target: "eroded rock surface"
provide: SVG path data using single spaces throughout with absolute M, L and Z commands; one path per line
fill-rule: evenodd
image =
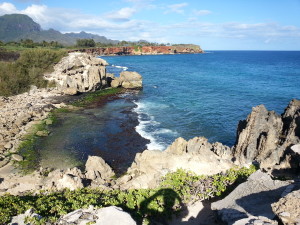
M 212 151 L 216 145 L 209 143 L 205 137 L 197 137 L 186 142 L 183 138 L 178 138 L 175 142 L 164 151 L 147 150 L 142 153 L 137 154 L 132 165 L 128 170 L 126 176 L 118 180 L 121 188 L 153 188 L 157 186 L 162 176 L 163 176 L 169 172 L 174 172 L 179 168 L 192 171 L 197 174 L 210 175 L 222 172 L 227 170 L 233 166 L 233 163 L 226 159 L 223 159 Z M 224 146 L 220 145 L 220 149 Z
M 293 99 L 289 104 L 284 113 L 280 116 L 272 111 L 270 112 L 262 105 L 253 108 L 251 113 L 246 120 L 239 122 L 237 133 L 237 142 L 233 149 L 234 160 L 240 164 L 256 161 L 259 163 L 261 168 L 270 169 L 284 169 L 298 167 L 293 161 L 293 154 L 291 154 L 290 147 L 300 143 L 300 100 Z
M 93 209 L 95 208 L 91 207 L 88 209 L 79 209 L 68 214 L 62 217 L 57 223 L 58 224 L 66 225 L 85 224 L 109 225 L 136 225 L 136 223 L 128 213 L 124 212 L 121 208 L 114 206 L 109 206 L 111 207 L 107 207 L 99 209 Z
M 112 77 L 111 86 L 115 88 L 118 87 L 122 87 L 126 89 L 141 89 L 143 85 L 142 84 L 142 76 L 138 73 L 137 72 L 123 71 L 122 73 L 121 71 L 120 77 Z
M 273 211 L 278 217 L 282 222 L 282 223 L 286 225 L 293 224 L 300 224 L 300 190 L 298 190 L 290 193 L 284 197 L 282 198 L 277 202 L 272 204 L 272 209 Z
M 234 224 L 239 220 L 246 218 L 257 217 L 263 216 L 271 220 L 273 220 L 275 216 L 271 208 L 271 204 L 278 201 L 281 197 L 282 194 L 290 184 L 290 182 L 286 181 L 273 180 L 269 175 L 258 170 L 250 176 L 246 182 L 241 184 L 226 197 L 220 201 L 214 202 L 211 206 L 213 210 L 218 210 L 218 213 L 222 220 L 228 224 Z
M 63 58 L 59 63 L 54 66 L 54 72 L 45 76 L 46 80 L 55 81 L 58 86 L 67 94 L 72 95 L 76 94 L 78 92 L 87 92 L 96 90 L 107 86 L 106 77 L 106 68 L 105 66 L 109 64 L 104 60 L 99 58 L 96 58 L 86 53 L 72 52 L 74 53 L 69 53 L 69 55 Z

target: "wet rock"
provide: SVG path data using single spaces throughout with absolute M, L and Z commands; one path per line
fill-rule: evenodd
M 36 134 L 36 136 L 43 137 L 45 137 L 49 135 L 49 131 L 45 130 L 40 130 L 42 131 L 37 131 Z
M 278 217 L 282 222 L 282 223 L 286 225 L 291 224 L 299 224 L 300 222 L 300 203 L 299 205 L 300 199 L 300 190 L 298 190 L 290 193 L 284 197 L 279 200 L 278 202 L 272 204 L 272 209 L 273 211 Z
M 246 182 L 241 184 L 226 197 L 220 201 L 214 202 L 211 206 L 213 210 L 217 210 L 220 217 L 223 221 L 229 224 L 234 224 L 236 221 L 253 216 L 263 216 L 271 220 L 276 217 L 271 208 L 271 204 L 278 201 L 286 188 L 290 183 L 287 181 L 272 180 L 272 179 L 268 174 L 264 173 L 259 170 L 251 175 Z

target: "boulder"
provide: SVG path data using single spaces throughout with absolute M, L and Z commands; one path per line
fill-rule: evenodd
M 123 71 L 122 73 L 121 71 L 120 78 L 122 87 L 128 89 L 141 89 L 142 87 L 142 76 L 138 73 L 137 72 Z
M 16 154 L 12 154 L 11 157 L 13 160 L 18 161 L 18 162 L 23 161 L 23 157 L 20 155 Z
M 67 188 L 71 190 L 75 190 L 79 188 L 83 188 L 84 186 L 81 178 L 70 174 L 64 174 L 62 178 L 57 181 L 57 185 L 56 185 L 58 190 L 64 189 Z
M 115 78 L 111 80 L 111 84 L 110 82 L 112 88 L 117 88 L 121 86 L 121 83 L 120 78 Z
M 299 205 L 300 199 L 300 190 L 298 190 L 290 193 L 284 197 L 282 198 L 277 202 L 272 204 L 272 209 L 273 211 L 282 222 L 284 225 L 293 224 L 299 224 L 300 222 L 300 203 Z
M 59 63 L 54 66 L 54 72 L 49 74 L 45 75 L 45 78 L 50 81 L 54 81 L 61 90 L 66 94 L 70 95 L 74 95 L 78 93 L 93 91 L 102 88 L 106 87 L 106 71 L 105 66 L 109 64 L 105 60 L 98 58 L 96 58 L 86 53 L 72 52 L 74 53 L 69 53 L 69 55 L 63 58 Z
M 101 157 L 95 156 L 89 156 L 87 161 L 85 165 L 86 172 L 85 174 L 87 179 L 89 179 L 93 180 L 99 178 L 105 180 L 110 180 L 115 174 L 111 168 Z
M 259 170 L 250 176 L 246 182 L 241 184 L 236 188 L 227 196 L 223 199 L 219 201 L 212 203 L 211 208 L 218 211 L 218 214 L 222 220 L 228 224 L 233 224 L 237 221 L 246 218 L 254 216 L 257 217 L 262 216 L 272 220 L 275 216 L 271 208 L 271 204 L 278 201 L 281 197 L 281 195 L 290 184 L 290 182 L 286 181 L 273 180 L 269 175 Z
M 26 222 L 26 223 L 24 222 L 30 218 L 34 218 L 38 219 L 38 220 L 42 218 L 41 216 L 35 213 L 33 209 L 31 209 L 27 210 L 24 214 L 20 214 L 16 216 L 14 216 L 9 224 L 10 225 L 30 225 L 31 223 Z
M 121 208 L 114 206 L 107 207 L 99 209 L 94 209 L 92 206 L 88 209 L 79 209 L 61 217 L 57 222 L 56 224 L 72 225 L 75 224 L 87 224 L 108 225 L 136 225 L 136 223 L 128 213 L 124 212 Z
M 73 87 L 68 87 L 70 88 L 65 88 L 63 91 L 64 94 L 67 95 L 76 95 L 78 92 L 77 88 Z

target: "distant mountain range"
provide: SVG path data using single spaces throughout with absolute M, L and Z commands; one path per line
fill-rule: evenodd
M 95 42 L 99 42 L 107 44 L 115 44 L 120 41 L 108 39 L 106 37 L 84 32 L 76 33 L 69 33 L 63 34 L 57 30 L 51 29 L 47 30 L 43 30 L 39 24 L 33 21 L 33 19 L 26 15 L 20 14 L 8 14 L 0 17 L 0 40 L 5 42 L 14 41 L 29 39 L 34 40 L 32 41 L 37 42 L 48 41 L 46 42 L 56 41 L 64 45 L 74 45 L 77 39 L 94 39 Z

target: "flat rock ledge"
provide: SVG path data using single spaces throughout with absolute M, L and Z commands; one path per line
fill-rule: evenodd
M 246 182 L 241 184 L 226 197 L 219 201 L 212 203 L 212 209 L 217 210 L 220 217 L 225 223 L 238 225 L 238 224 L 252 224 L 249 222 L 256 220 L 260 220 L 266 223 L 277 224 L 277 221 L 272 221 L 275 217 L 275 215 L 271 208 L 271 204 L 277 202 L 281 197 L 282 193 L 291 185 L 291 181 L 285 181 L 273 180 L 269 175 L 258 170 L 250 176 Z M 244 222 L 248 220 L 248 222 L 244 223 Z
M 74 224 L 82 225 L 87 224 L 108 225 L 136 225 L 136 223 L 128 213 L 124 212 L 121 208 L 113 206 L 103 208 L 99 209 L 95 209 L 91 206 L 87 209 L 79 209 L 61 217 L 55 224 L 60 225 L 76 225 Z M 43 217 L 37 214 L 31 209 L 29 209 L 23 214 L 13 217 L 11 223 L 8 225 L 25 225 L 25 218 L 35 218 L 39 220 Z

